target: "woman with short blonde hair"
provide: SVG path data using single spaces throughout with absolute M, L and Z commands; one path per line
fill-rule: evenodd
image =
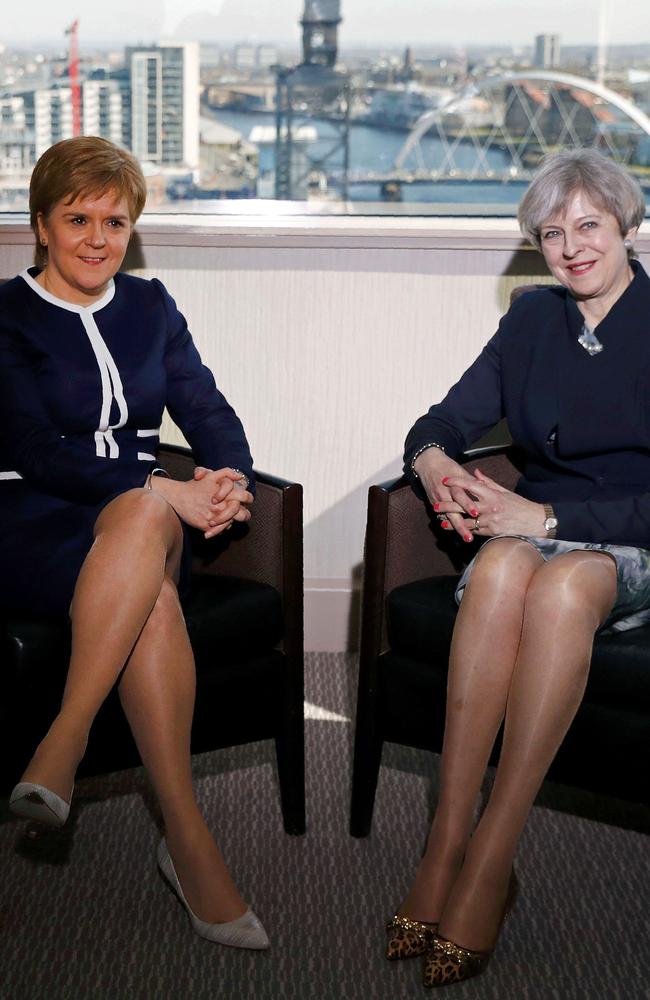
M 72 202 L 80 196 L 91 193 L 96 195 L 111 191 L 126 202 L 132 227 L 144 209 L 147 194 L 146 182 L 139 164 L 133 155 L 103 138 L 95 136 L 80 136 L 72 144 L 66 141 L 52 146 L 41 156 L 32 173 L 29 195 L 30 223 L 36 239 L 35 262 L 39 267 L 45 266 L 47 254 L 39 233 L 38 217 L 47 219 L 56 204 L 67 200 Z
M 158 798 L 166 830 L 157 852 L 158 865 L 186 909 L 195 932 L 213 942 L 256 949 L 269 947 L 264 928 L 242 898 L 201 815 L 191 786 L 190 739 L 195 684 L 194 661 L 178 596 L 188 579 L 188 526 L 200 530 L 208 540 L 249 517 L 254 488 L 251 455 L 242 425 L 199 357 L 181 313 L 162 284 L 120 273 L 134 224 L 145 204 L 146 186 L 139 164 L 129 153 L 98 137 L 77 137 L 48 148 L 35 167 L 30 190 L 31 221 L 37 242 L 35 265 L 0 288 L 0 523 L 4 540 L 0 557 L 0 603 L 7 610 L 71 619 L 71 656 L 61 708 L 12 794 L 9 805 L 16 814 L 59 827 L 68 819 L 76 772 L 96 713 L 114 685 Z M 173 482 L 156 463 L 160 425 L 165 406 L 184 433 L 200 466 L 191 482 Z

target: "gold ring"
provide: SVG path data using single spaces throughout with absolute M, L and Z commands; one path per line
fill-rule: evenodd
M 475 517 L 474 526 L 474 531 L 477 532 L 480 530 L 480 516 Z

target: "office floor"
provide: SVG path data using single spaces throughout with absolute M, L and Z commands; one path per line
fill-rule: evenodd
M 5 1000 L 301 1000 L 393 1000 L 431 996 L 421 987 L 419 960 L 390 964 L 382 958 L 383 925 L 402 896 L 423 842 L 435 789 L 436 759 L 425 753 L 388 747 L 381 775 L 372 835 L 357 841 L 347 833 L 355 659 L 341 654 L 309 654 L 306 663 L 308 833 L 302 838 L 287 837 L 282 830 L 271 744 L 265 743 L 201 756 L 194 761 L 198 794 L 240 885 L 267 928 L 273 945 L 268 953 L 249 953 L 212 945 L 193 935 L 183 910 L 156 873 L 155 852 L 158 836 L 155 810 L 141 770 L 80 782 L 70 823 L 62 831 L 31 836 L 27 823 L 0 816 L 0 996 Z M 517 862 L 521 894 L 486 975 L 444 993 L 451 1000 L 642 1000 L 650 997 L 648 837 L 643 833 L 539 806 L 532 813 Z

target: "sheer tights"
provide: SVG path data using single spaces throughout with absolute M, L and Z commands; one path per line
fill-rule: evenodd
M 469 949 L 482 950 L 493 946 L 504 905 L 517 845 L 536 794 L 584 695 L 594 635 L 606 618 L 616 599 L 616 566 L 611 556 L 589 550 L 567 553 L 545 563 L 535 548 L 519 538 L 491 540 L 479 555 L 460 606 L 451 647 L 445 732 L 442 755 L 440 795 L 424 855 L 400 912 L 421 920 L 439 921 L 439 934 Z M 491 794 L 477 828 L 472 832 L 476 804 L 489 757 L 502 720 L 504 724 L 503 744 Z
M 198 917 L 211 922 L 230 921 L 247 909 L 199 812 L 192 785 L 189 747 L 195 688 L 194 661 L 176 590 L 183 540 L 180 521 L 166 500 L 152 492 L 134 489 L 113 500 L 103 511 L 96 522 L 94 543 L 80 571 L 70 610 L 72 629 L 72 653 L 60 711 L 27 768 L 23 780 L 39 782 L 69 800 L 77 766 L 82 758 L 94 716 L 117 680 L 122 705 L 161 806 L 169 849 L 188 902 Z

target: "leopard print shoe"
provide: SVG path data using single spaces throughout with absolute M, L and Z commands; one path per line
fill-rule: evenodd
M 473 951 L 464 949 L 445 939 L 435 936 L 432 946 L 427 953 L 424 961 L 423 976 L 423 986 L 428 987 L 440 987 L 464 981 L 479 975 L 486 969 L 492 951 Z
M 418 921 L 404 916 L 395 915 L 388 923 L 386 928 L 388 936 L 386 947 L 386 958 L 391 961 L 400 960 L 423 955 L 432 944 L 438 924 Z
M 441 987 L 464 981 L 482 974 L 488 965 L 493 949 L 478 951 L 463 948 L 444 938 L 434 934 L 432 943 L 426 953 L 423 968 L 423 986 L 428 987 Z M 518 880 L 513 868 L 505 903 L 497 934 L 497 938 L 506 919 L 512 911 L 518 891 Z

